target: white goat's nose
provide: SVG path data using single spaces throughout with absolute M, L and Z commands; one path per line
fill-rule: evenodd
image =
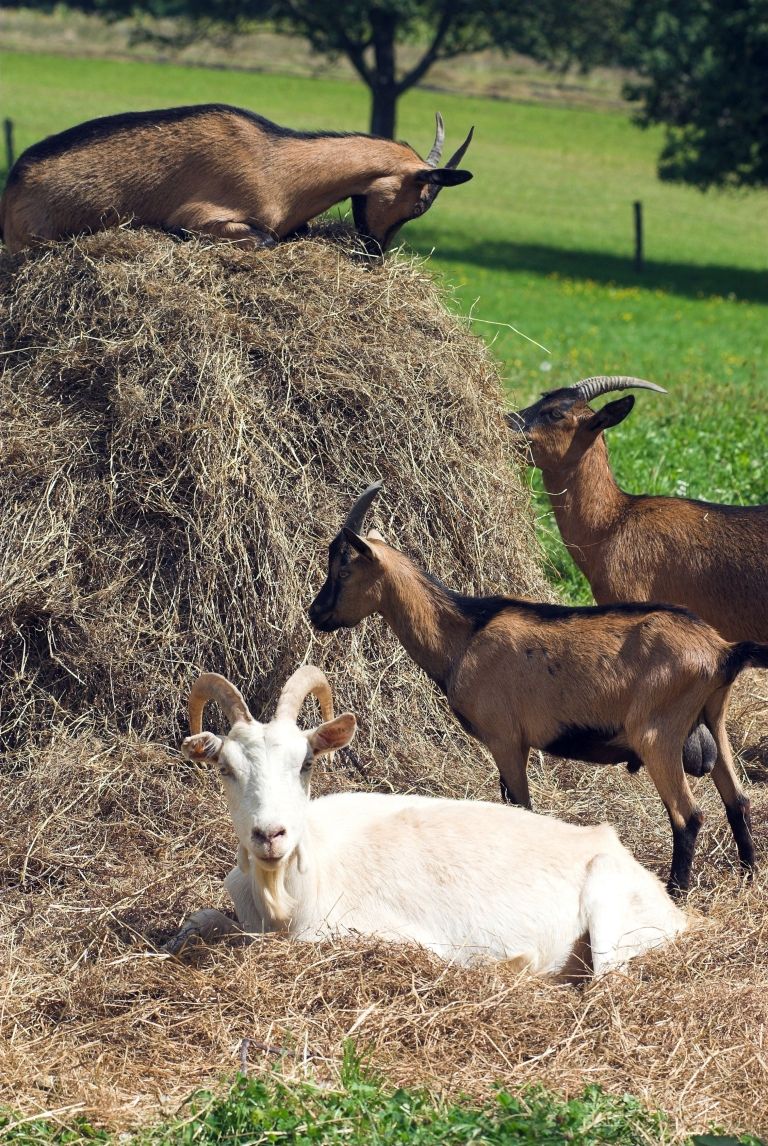
M 285 827 L 279 826 L 270 826 L 263 828 L 254 827 L 252 830 L 252 836 L 257 842 L 264 843 L 271 843 L 275 840 L 285 835 L 286 831 Z

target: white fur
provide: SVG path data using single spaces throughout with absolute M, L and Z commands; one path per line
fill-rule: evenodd
M 334 721 L 307 735 L 285 719 L 267 725 L 236 723 L 222 743 L 217 762 L 232 773 L 223 783 L 240 844 L 237 864 L 225 879 L 241 928 L 250 934 L 279 930 L 311 942 L 332 935 L 369 935 L 392 941 L 414 941 L 448 959 L 466 964 L 481 959 L 517 959 L 541 976 L 568 972 L 587 939 L 595 976 L 624 965 L 628 960 L 678 934 L 686 927 L 686 917 L 671 901 L 659 880 L 634 859 L 609 825 L 575 826 L 519 808 L 487 803 L 403 795 L 347 793 L 309 800 L 308 773 L 300 773 L 308 742 Z M 207 937 L 237 929 L 222 913 L 210 910 L 193 915 L 168 949 L 178 950 L 192 933 Z M 253 835 L 279 826 L 285 830 L 271 850 L 282 851 L 279 860 L 265 867 L 266 846 Z

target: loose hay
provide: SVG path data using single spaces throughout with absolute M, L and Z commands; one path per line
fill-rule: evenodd
M 186 912 L 204 905 L 228 906 L 218 883 L 231 864 L 235 842 L 213 777 L 165 749 L 183 729 L 183 696 L 198 669 L 220 669 L 242 685 L 255 713 L 268 712 L 285 677 L 304 658 L 326 666 L 342 704 L 360 715 L 362 776 L 340 760 L 320 779 L 323 789 L 363 785 L 495 797 L 495 767 L 457 728 L 433 689 L 376 620 L 331 639 L 310 633 L 304 611 L 323 575 L 324 546 L 350 499 L 375 474 L 387 482 L 375 522 L 457 588 L 542 593 L 525 494 L 509 465 L 495 373 L 486 352 L 443 308 L 428 277 L 405 261 L 371 269 L 328 243 L 300 242 L 263 254 L 128 231 L 101 235 L 0 264 L 0 297 L 5 331 L 0 427 L 5 465 L 0 473 L 4 529 L 0 594 L 4 830 L 0 855 L 0 1101 L 25 1112 L 78 1110 L 117 1128 L 174 1111 L 190 1090 L 237 1070 L 241 1038 L 284 1048 L 285 1072 L 336 1081 L 343 1037 L 353 1030 L 392 1082 L 484 1097 L 496 1081 L 511 1088 L 535 1080 L 571 1094 L 589 1081 L 632 1092 L 671 1112 L 681 1132 L 719 1121 L 733 1129 L 768 1130 L 766 893 L 761 885 L 737 895 L 732 843 L 712 784 L 700 781 L 709 821 L 700 838 L 693 902 L 705 918 L 676 944 L 583 991 L 540 983 L 501 968 L 457 970 L 418 950 L 369 943 L 311 946 L 276 940 L 196 951 L 184 965 L 155 952 Z M 662 873 L 669 866 L 669 823 L 646 776 L 545 761 L 531 769 L 535 806 L 577 821 L 613 820 L 638 857 Z M 751 674 L 734 708 L 737 727 L 755 744 L 768 732 L 763 675 Z M 752 785 L 758 841 L 765 837 L 768 803 L 762 785 Z M 274 1057 L 252 1049 L 251 1070 L 269 1069 Z

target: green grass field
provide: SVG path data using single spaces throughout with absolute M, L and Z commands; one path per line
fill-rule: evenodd
M 465 98 L 419 90 L 401 100 L 399 134 L 423 152 L 431 143 L 434 110 L 446 116 L 449 150 L 474 122 L 477 133 L 466 163 L 475 173 L 474 182 L 444 193 L 430 215 L 401 232 L 406 246 L 432 258 L 459 310 L 471 315 L 477 332 L 493 344 L 514 401 L 522 404 L 543 390 L 595 373 L 622 372 L 648 378 L 670 388 L 668 398 L 641 395 L 632 417 L 611 435 L 616 472 L 626 489 L 746 503 L 768 501 L 768 467 L 765 454 L 768 329 L 768 192 L 704 196 L 693 190 L 660 184 L 654 174 L 660 133 L 639 131 L 623 114 Z M 343 82 L 116 61 L 5 53 L 0 59 L 3 77 L 4 112 L 15 120 L 18 151 L 45 135 L 87 118 L 122 110 L 217 100 L 242 105 L 297 128 L 366 129 L 368 97 L 363 87 Z M 541 497 L 541 533 L 556 582 L 566 597 L 588 601 L 588 591 L 561 548 Z M 640 274 L 633 269 L 632 202 L 644 202 L 647 268 Z

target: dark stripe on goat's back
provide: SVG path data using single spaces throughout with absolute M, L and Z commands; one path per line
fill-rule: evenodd
M 281 126 L 253 112 L 229 105 L 212 103 L 116 114 L 89 120 L 46 138 L 28 148 L 18 159 L 9 176 L 8 183 L 14 182 L 27 165 L 45 160 L 134 128 L 179 123 L 199 117 L 214 114 L 231 114 L 248 120 L 266 134 L 273 137 L 295 139 L 344 138 L 362 133 L 321 131 L 303 132 Z
M 464 595 L 449 589 L 431 574 L 426 574 L 427 580 L 450 600 L 456 609 L 473 624 L 476 632 L 486 627 L 490 622 L 503 613 L 517 613 L 528 619 L 543 622 L 553 622 L 614 616 L 639 618 L 660 613 L 685 617 L 699 624 L 703 623 L 699 617 L 685 607 L 663 603 L 632 602 L 590 606 L 574 606 L 536 602 L 499 595 L 484 597 Z

